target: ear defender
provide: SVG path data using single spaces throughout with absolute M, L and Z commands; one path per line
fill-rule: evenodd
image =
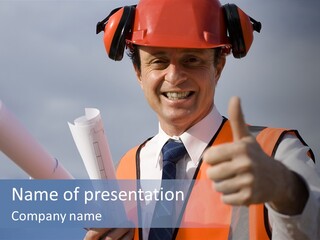
M 253 41 L 253 31 L 260 32 L 262 26 L 260 22 L 258 22 L 244 13 L 243 11 L 234 4 L 227 4 L 223 6 L 228 34 L 229 39 L 232 46 L 232 53 L 235 58 L 240 58 L 245 57 L 250 48 Z
M 114 9 L 106 18 L 97 24 L 96 32 L 97 34 L 104 30 L 104 42 L 105 48 L 109 57 L 113 60 L 118 61 L 122 60 L 126 43 L 126 40 L 132 32 L 132 28 L 134 20 L 135 10 L 135 5 L 133 6 L 127 6 L 119 8 Z
M 96 32 L 97 34 L 104 30 L 104 42 L 105 48 L 109 57 L 110 58 L 116 61 L 122 60 L 126 43 L 126 39 L 131 39 L 136 9 L 136 4 L 131 6 L 126 6 L 117 8 L 111 11 L 109 15 L 103 20 L 97 24 Z M 233 55 L 236 58 L 240 58 L 245 57 L 250 48 L 253 41 L 253 31 L 261 32 L 261 24 L 249 16 L 234 4 L 227 4 L 222 6 L 223 13 L 224 13 L 227 30 L 227 36 L 230 42 Z

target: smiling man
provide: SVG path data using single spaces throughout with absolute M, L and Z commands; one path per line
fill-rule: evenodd
M 118 179 L 156 179 L 160 180 L 174 179 L 195 180 L 196 183 L 187 186 L 188 197 L 186 201 L 164 206 L 157 203 L 140 203 L 141 212 L 139 222 L 155 222 L 160 218 L 173 222 L 172 226 L 149 227 L 136 229 L 90 229 L 84 239 L 227 239 L 245 240 L 284 239 L 320 239 L 319 227 L 320 221 L 320 180 L 314 164 L 312 152 L 295 130 L 277 129 L 263 127 L 247 126 L 244 119 L 239 97 L 230 98 L 228 119 L 220 114 L 215 104 L 215 91 L 226 61 L 226 56 L 231 52 L 235 58 L 245 57 L 253 41 L 253 30 L 260 31 L 261 25 L 233 4 L 222 5 L 216 0 L 141 0 L 137 6 L 128 6 L 114 10 L 105 20 L 98 24 L 98 30 L 104 30 L 104 42 L 109 57 L 114 60 L 121 60 L 125 46 L 128 47 L 138 81 L 150 106 L 158 116 L 159 128 L 155 136 L 129 151 L 121 160 L 117 170 Z M 201 180 L 207 184 L 196 184 Z
M 139 53 L 141 65 L 140 70 L 136 68 L 137 76 L 141 87 L 149 104 L 157 114 L 162 129 L 170 136 L 178 136 L 209 114 L 214 105 L 213 101 L 214 91 L 225 62 L 225 58 L 221 58 L 218 65 L 214 65 L 215 50 L 211 49 L 189 49 L 167 48 L 161 48 L 139 47 Z

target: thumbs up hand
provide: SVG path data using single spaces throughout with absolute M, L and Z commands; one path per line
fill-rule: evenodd
M 231 126 L 233 135 L 233 138 L 234 142 L 241 140 L 242 138 L 249 137 L 250 135 L 247 125 L 246 125 L 241 106 L 240 99 L 237 97 L 232 97 L 229 103 L 228 113 Z
M 237 96 L 230 99 L 228 112 L 233 136 L 233 142 L 211 147 L 206 150 L 203 157 L 204 161 L 210 165 L 207 172 L 207 176 L 213 181 L 216 191 L 221 192 L 223 202 L 232 205 L 247 205 L 268 202 L 281 202 L 286 191 L 288 182 L 283 178 L 287 178 L 291 172 L 281 163 L 271 158 L 265 154 L 256 140 L 250 133 L 245 122 L 241 107 L 240 100 Z

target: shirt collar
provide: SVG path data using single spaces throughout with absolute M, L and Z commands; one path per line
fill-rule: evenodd
M 175 136 L 171 137 L 165 133 L 159 123 L 159 130 L 157 142 L 156 152 L 157 156 L 161 156 L 160 155 L 161 150 L 164 145 L 170 138 L 177 139 L 181 140 L 185 146 L 187 150 L 188 154 L 195 165 L 197 165 L 201 158 L 203 152 L 207 146 L 211 139 L 215 134 L 219 128 L 221 124 L 223 119 L 221 115 L 214 106 L 210 113 L 204 118 L 185 132 L 179 136 Z

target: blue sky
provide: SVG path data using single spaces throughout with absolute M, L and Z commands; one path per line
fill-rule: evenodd
M 15 1 L 0 0 L 0 98 L 48 152 L 55 156 L 76 178 L 87 178 L 83 163 L 74 143 L 67 124 L 84 113 L 84 107 L 95 107 L 100 109 L 113 157 L 115 163 L 130 148 L 156 133 L 158 124 L 155 116 L 145 101 L 141 90 L 136 81 L 132 66 L 126 56 L 122 62 L 114 62 L 108 59 L 103 47 L 102 34 L 95 35 L 95 24 L 117 6 L 135 4 L 137 1 L 107 0 L 103 1 L 87 0 L 77 1 L 73 0 Z M 226 66 L 217 89 L 215 101 L 220 112 L 225 116 L 228 102 L 231 96 L 236 95 L 241 97 L 247 122 L 254 125 L 263 125 L 298 129 L 306 141 L 313 149 L 319 161 L 320 152 L 319 148 L 320 136 L 319 122 L 320 84 L 319 78 L 320 74 L 320 36 L 318 23 L 320 19 L 319 10 L 320 4 L 318 0 L 301 1 L 297 0 L 267 1 L 235 0 L 234 2 L 248 14 L 263 23 L 261 34 L 255 33 L 255 39 L 248 56 L 240 60 L 228 57 Z M 29 177 L 0 152 L 0 179 L 27 178 Z

